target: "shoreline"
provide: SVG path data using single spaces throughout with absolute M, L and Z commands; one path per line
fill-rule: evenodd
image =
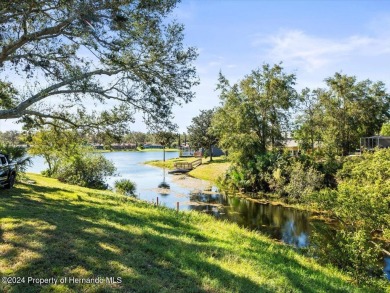
M 92 290 L 117 289 L 134 292 L 141 286 L 155 292 L 164 291 L 168 284 L 171 291 L 181 292 L 181 289 L 195 285 L 194 290 L 207 288 L 214 292 L 233 292 L 244 289 L 248 292 L 309 290 L 314 287 L 310 280 L 315 280 L 315 289 L 323 292 L 336 288 L 348 292 L 363 290 L 367 292 L 382 292 L 383 282 L 378 281 L 371 285 L 355 284 L 347 274 L 330 265 L 322 265 L 311 258 L 299 253 L 289 246 L 272 239 L 260 233 L 241 228 L 238 224 L 215 220 L 212 216 L 196 212 L 180 212 L 118 195 L 110 191 L 102 191 L 65 184 L 39 175 L 30 175 L 36 184 L 19 184 L 13 189 L 1 194 L 2 202 L 10 207 L 7 211 L 7 216 L 0 219 L 3 231 L 4 249 L 14 251 L 19 257 L 17 264 L 12 261 L 12 254 L 6 254 L 3 269 L 7 271 L 6 276 L 19 275 L 25 267 L 29 267 L 29 274 L 43 278 L 42 272 L 51 275 L 81 275 L 87 279 L 95 275 L 106 276 L 119 276 L 124 281 L 120 284 L 95 284 Z M 91 289 L 91 285 L 81 283 L 73 285 L 63 284 L 57 289 L 83 291 Z M 28 287 L 24 284 L 2 286 L 8 290 L 24 291 L 28 288 L 40 290 L 44 287 Z M 18 241 L 34 243 L 34 246 L 20 246 Z M 65 249 L 71 251 L 70 256 L 62 253 Z M 242 248 L 248 248 L 243 254 Z M 26 221 L 20 222 L 21 216 Z M 25 210 L 27 203 L 30 208 Z M 134 277 L 139 280 L 134 283 Z M 310 281 L 302 283 L 303 279 Z M 55 289 L 47 287 L 43 289 Z
M 263 197 L 254 197 L 249 194 L 242 193 L 237 191 L 232 195 L 228 196 L 243 198 L 250 201 L 255 202 L 262 204 L 266 204 L 278 206 L 282 206 L 286 208 L 291 208 L 299 210 L 304 211 L 310 212 L 312 217 L 328 221 L 334 221 L 325 215 L 329 215 L 329 211 L 325 211 L 319 210 L 314 207 L 300 203 L 286 203 L 280 198 L 271 199 Z M 226 159 L 221 159 L 217 160 L 210 163 L 204 158 L 205 163 L 193 170 L 187 173 L 186 175 L 197 179 L 209 181 L 212 185 L 218 185 L 216 179 L 221 176 L 226 172 L 227 168 L 218 169 L 216 173 L 214 167 L 218 167 L 221 163 L 221 161 L 226 164 Z M 156 160 L 148 161 L 144 162 L 144 164 L 153 166 L 161 168 L 174 169 L 174 163 L 179 162 L 190 162 L 196 159 L 191 157 L 189 158 L 176 158 L 167 160 L 164 162 L 161 160 Z M 209 174 L 215 172 L 214 176 L 212 178 L 215 180 L 210 180 Z M 202 170 L 202 166 L 207 166 L 207 170 Z M 229 193 L 233 191 L 225 190 L 223 191 L 229 194 Z M 216 186 L 219 188 L 223 190 L 220 186 Z M 272 193 L 268 196 L 272 197 Z

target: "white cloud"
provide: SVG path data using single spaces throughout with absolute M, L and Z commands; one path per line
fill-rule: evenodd
M 323 38 L 309 35 L 300 30 L 281 31 L 274 35 L 261 38 L 258 35 L 253 43 L 256 47 L 261 44 L 268 46 L 267 54 L 272 59 L 276 61 L 283 61 L 292 65 L 304 68 L 307 72 L 312 72 L 321 68 L 360 56 L 362 57 L 373 56 L 390 53 L 390 37 L 385 38 L 383 36 L 361 36 L 357 35 L 342 39 Z

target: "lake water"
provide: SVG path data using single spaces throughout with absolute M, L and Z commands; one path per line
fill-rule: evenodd
M 136 192 L 137 198 L 151 202 L 156 202 L 158 197 L 159 204 L 175 209 L 178 201 L 180 210 L 195 210 L 211 214 L 220 219 L 224 219 L 235 222 L 244 227 L 261 231 L 271 237 L 299 247 L 308 246 L 311 227 L 308 213 L 284 207 L 258 203 L 242 198 L 228 196 L 219 192 L 215 186 L 211 186 L 210 182 L 193 178 L 186 175 L 174 175 L 168 174 L 168 170 L 143 164 L 146 161 L 163 159 L 163 152 L 110 152 L 101 154 L 114 163 L 117 169 L 118 176 L 107 178 L 107 183 L 112 187 L 115 181 L 123 178 L 131 180 L 136 183 Z M 47 168 L 42 157 L 34 157 L 32 166 L 26 171 L 38 173 Z M 166 159 L 178 157 L 178 152 L 166 152 Z
M 244 198 L 229 196 L 219 192 L 215 186 L 211 186 L 209 182 L 183 175 L 174 175 L 168 174 L 168 170 L 143 164 L 145 161 L 156 160 L 163 160 L 163 152 L 111 152 L 102 154 L 114 163 L 117 169 L 118 176 L 107 178 L 107 183 L 112 187 L 115 181 L 123 178 L 128 179 L 136 183 L 136 194 L 139 199 L 151 202 L 156 202 L 158 197 L 159 204 L 175 209 L 178 201 L 181 210 L 195 210 L 211 214 L 217 218 L 234 222 L 249 229 L 260 231 L 279 241 L 298 247 L 305 247 L 309 246 L 310 235 L 315 226 L 321 225 L 323 230 L 324 226 L 320 221 L 310 219 L 310 213 L 286 207 L 258 203 Z M 41 157 L 34 157 L 32 166 L 26 172 L 39 173 L 46 168 L 44 161 Z M 385 258 L 385 272 L 390 279 L 390 258 Z M 166 152 L 166 159 L 178 157 L 178 152 Z

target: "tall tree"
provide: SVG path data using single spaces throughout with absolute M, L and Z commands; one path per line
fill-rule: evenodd
M 147 136 L 145 133 L 137 131 L 133 131 L 125 137 L 126 141 L 131 143 L 135 143 L 137 147 L 146 143 Z
M 253 71 L 238 83 L 231 86 L 226 78 L 220 73 L 218 88 L 221 92 L 220 97 L 222 105 L 216 112 L 213 124 L 213 128 L 220 140 L 220 145 L 229 151 L 229 154 L 234 156 L 237 162 L 241 161 L 254 156 L 259 153 L 265 153 L 268 148 L 272 148 L 278 145 L 282 139 L 282 133 L 288 127 L 289 117 L 288 112 L 296 103 L 298 96 L 293 86 L 295 85 L 295 74 L 285 74 L 280 63 L 272 66 L 265 64 L 261 67 Z
M 90 1 L 79 0 L 59 1 L 31 0 L 33 1 L 1 1 L 0 6 L 0 71 L 7 73 L 0 76 L 0 119 L 19 118 L 29 125 L 48 123 L 53 119 L 60 119 L 73 126 L 95 127 L 100 128 L 106 125 L 126 126 L 126 122 L 132 121 L 134 111 L 143 111 L 147 123 L 169 122 L 173 105 L 191 101 L 194 95 L 190 87 L 198 83 L 193 62 L 197 55 L 195 48 L 183 48 L 183 26 L 167 18 L 179 0 L 159 1 L 125 0 Z
M 330 154 L 347 155 L 352 151 L 359 147 L 360 137 L 378 134 L 383 123 L 388 120 L 390 113 L 390 96 L 386 91 L 384 83 L 380 82 L 373 83 L 371 80 L 357 81 L 355 77 L 337 73 L 332 77 L 325 79 L 327 87 L 325 90 L 317 90 L 313 91 L 315 101 L 311 108 L 316 109 L 311 116 L 307 114 L 308 109 L 306 109 L 306 115 L 300 117 L 303 119 L 299 132 L 303 135 L 309 135 L 314 130 L 322 140 L 326 151 Z
M 301 93 L 301 102 L 299 108 L 301 113 L 296 117 L 294 125 L 295 131 L 294 129 L 293 137 L 299 142 L 300 146 L 303 150 L 311 150 L 313 153 L 315 146 L 315 142 L 319 142 L 322 141 L 322 136 L 323 130 L 325 126 L 323 122 L 323 109 L 319 103 L 320 97 L 324 94 L 324 90 L 321 89 L 311 90 L 308 88 L 304 88 Z
M 218 140 L 217 136 L 213 133 L 212 128 L 212 120 L 215 112 L 214 108 L 209 110 L 201 110 L 199 115 L 192 119 L 192 124 L 187 128 L 190 142 L 194 146 L 198 148 L 202 147 L 208 149 L 210 154 L 210 163 L 212 160 L 212 149 L 213 145 L 217 144 Z
M 312 149 L 314 140 L 322 141 L 325 150 L 328 155 L 347 155 L 352 151 L 359 147 L 359 142 L 361 137 L 374 135 L 379 133 L 384 122 L 389 120 L 390 112 L 390 97 L 386 90 L 383 82 L 373 82 L 369 80 L 357 81 L 356 77 L 337 73 L 332 77 L 325 79 L 327 88 L 313 90 L 305 89 L 302 93 L 303 106 L 302 110 L 302 114 L 298 116 L 296 121 L 297 129 L 294 137 L 299 140 L 304 148 L 311 144 Z

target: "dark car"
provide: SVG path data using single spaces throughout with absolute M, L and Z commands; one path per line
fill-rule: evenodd
M 16 174 L 16 163 L 9 162 L 6 156 L 2 154 L 0 154 L 0 186 L 3 186 L 7 188 L 12 188 L 15 182 Z

